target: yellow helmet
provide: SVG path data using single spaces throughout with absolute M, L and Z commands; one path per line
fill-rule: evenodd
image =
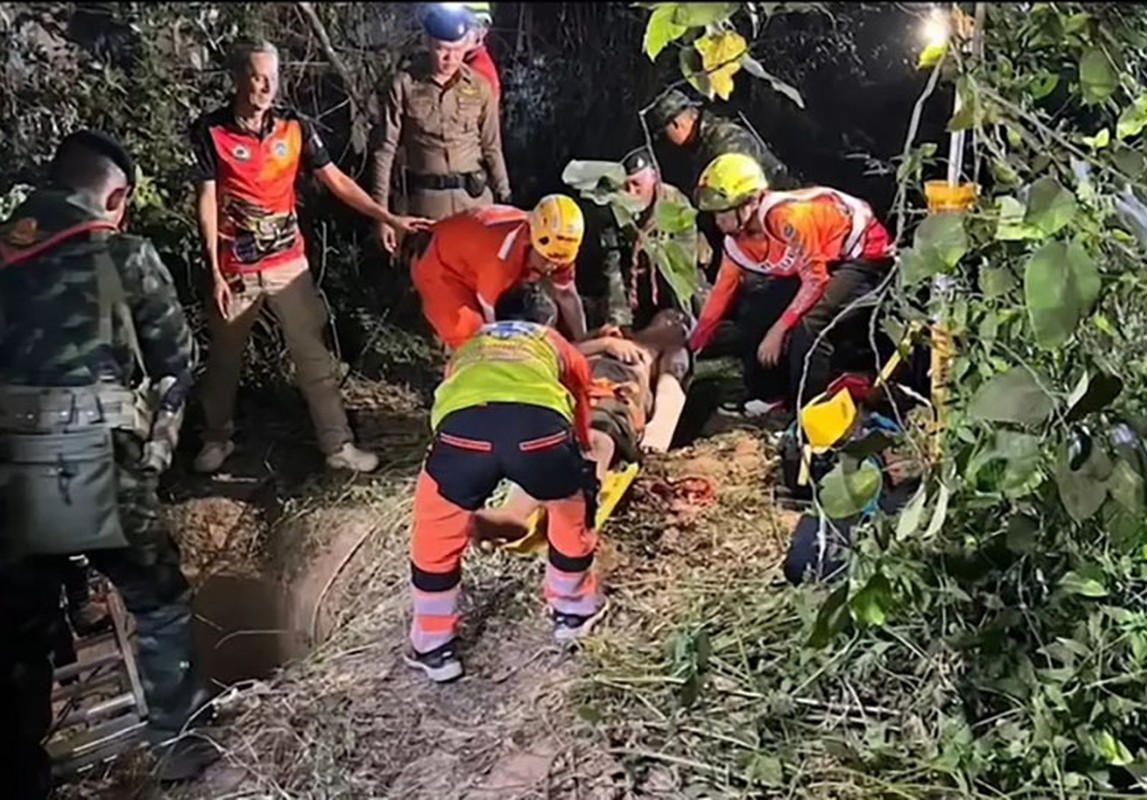
M 753 158 L 743 154 L 731 153 L 718 156 L 709 163 L 700 176 L 697 189 L 697 204 L 700 211 L 721 212 L 738 207 L 768 188 L 768 181 L 760 164 Z
M 531 213 L 529 220 L 531 243 L 534 249 L 548 261 L 559 264 L 570 264 L 575 260 L 584 235 L 585 224 L 581 209 L 573 199 L 565 195 L 553 194 L 542 198 Z

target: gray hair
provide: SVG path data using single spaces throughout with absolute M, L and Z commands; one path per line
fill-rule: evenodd
M 231 50 L 228 56 L 228 68 L 231 75 L 238 77 L 244 75 L 250 63 L 252 56 L 259 54 L 268 54 L 274 57 L 277 66 L 280 61 L 279 50 L 273 43 L 264 39 L 257 40 L 247 40 L 237 43 Z

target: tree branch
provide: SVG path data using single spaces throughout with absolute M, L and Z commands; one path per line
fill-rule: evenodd
M 326 28 L 311 2 L 296 2 L 295 4 L 300 13 L 306 18 L 327 59 L 342 81 L 344 85 L 353 110 L 351 136 L 351 145 L 357 154 L 365 151 L 370 120 L 366 110 L 366 105 L 356 96 L 357 86 L 344 62 L 335 49 Z

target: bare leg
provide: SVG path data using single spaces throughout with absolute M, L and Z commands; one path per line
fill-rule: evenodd
M 659 360 L 658 376 L 654 394 L 654 412 L 646 427 L 641 444 L 642 451 L 663 453 L 668 451 L 685 403 L 686 396 L 683 384 L 688 367 L 688 354 L 681 349 L 663 353 Z

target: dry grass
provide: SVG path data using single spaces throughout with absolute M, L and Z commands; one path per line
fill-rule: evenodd
M 578 656 L 553 647 L 540 593 L 542 562 L 501 552 L 471 552 L 466 561 L 464 651 L 468 673 L 458 684 L 436 688 L 401 663 L 409 618 L 407 550 L 413 476 L 425 448 L 425 426 L 393 421 L 414 409 L 388 406 L 369 412 L 359 396 L 357 426 L 367 444 L 386 453 L 387 467 L 372 479 L 314 481 L 306 487 L 305 498 L 286 502 L 251 542 L 225 522 L 243 510 L 232 507 L 209 525 L 185 510 L 184 520 L 199 527 L 198 541 L 243 542 L 244 549 L 274 563 L 276 573 L 307 582 L 305 593 L 322 607 L 294 617 L 295 626 L 317 625 L 323 642 L 269 682 L 246 686 L 217 738 L 225 756 L 203 781 L 163 795 L 180 800 L 239 798 L 565 798 L 678 797 L 681 783 L 671 772 L 633 768 L 625 726 L 603 710 L 613 699 L 615 677 L 643 670 L 643 660 L 670 658 L 676 635 L 711 595 L 740 585 L 769 583 L 782 556 L 790 519 L 776 513 L 768 498 L 766 454 L 756 436 L 730 432 L 648 464 L 607 530 L 600 562 L 612 606 L 605 624 Z M 704 508 L 680 507 L 656 491 L 668 481 L 688 476 L 705 477 L 717 487 L 716 503 Z M 138 785 L 115 796 L 159 796 Z M 120 788 L 129 785 L 121 774 L 112 777 Z

